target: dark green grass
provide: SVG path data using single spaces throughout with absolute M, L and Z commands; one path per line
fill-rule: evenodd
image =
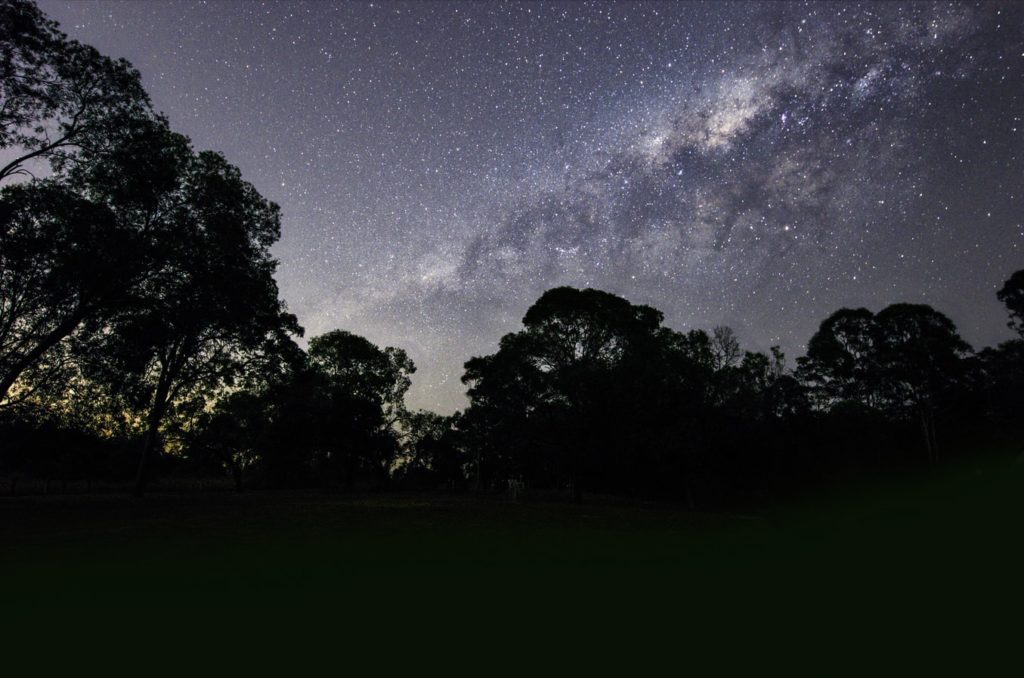
M 1005 459 L 941 469 L 919 478 L 804 499 L 790 506 L 743 514 L 692 512 L 673 505 L 592 498 L 580 506 L 541 496 L 512 502 L 501 496 L 226 492 L 155 493 L 140 500 L 117 494 L 0 498 L 0 557 L 4 618 L 24 630 L 68 622 L 122 626 L 126 620 L 147 620 L 143 627 L 212 644 L 257 620 L 260 637 L 293 633 L 351 644 L 411 644 L 426 652 L 463 652 L 483 647 L 523 654 L 524 647 L 576 652 L 600 664 L 626 645 L 660 653 L 723 647 L 715 656 L 722 662 L 755 660 L 760 653 L 798 647 L 801 654 L 836 645 L 951 648 L 977 637 L 987 644 L 978 659 L 1015 644 L 1024 614 L 1020 595 L 1024 574 L 1024 469 Z

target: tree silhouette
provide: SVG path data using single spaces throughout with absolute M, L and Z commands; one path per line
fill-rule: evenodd
M 261 355 L 274 352 L 286 334 L 301 332 L 294 317 L 285 312 L 272 276 L 276 266 L 268 251 L 280 234 L 279 208 L 266 200 L 219 154 L 207 152 L 186 156 L 177 186 L 166 200 L 175 237 L 162 248 L 160 264 L 130 302 L 122 306 L 110 322 L 110 328 L 89 347 L 100 372 L 133 390 L 145 409 L 146 433 L 135 490 L 140 494 L 145 487 L 150 460 L 159 449 L 160 427 L 171 406 L 176 402 L 231 385 L 249 364 L 257 364 Z
M 880 331 L 877 346 L 877 360 L 883 380 L 886 397 L 891 407 L 912 410 L 920 421 L 922 436 L 929 459 L 934 461 L 938 453 L 938 445 L 935 428 L 935 416 L 939 401 L 946 392 L 954 386 L 963 373 L 962 359 L 971 351 L 970 347 L 959 335 L 953 322 L 946 316 L 927 305 L 917 304 L 892 304 L 878 313 L 876 319 Z
M 818 330 L 809 341 L 806 355 L 798 360 L 800 378 L 808 384 L 819 405 L 826 408 L 843 401 L 852 401 L 867 407 L 879 406 L 879 376 L 876 351 L 876 344 L 878 331 L 874 315 L 865 308 L 851 309 L 844 308 L 835 312 L 823 321 Z
M 243 388 L 219 399 L 212 410 L 200 417 L 189 441 L 190 455 L 228 470 L 237 481 L 245 469 L 250 467 L 265 484 L 276 487 L 317 484 L 329 489 L 340 485 L 350 489 L 361 475 L 379 488 L 387 485 L 398 459 L 399 443 L 396 426 L 409 427 L 403 399 L 415 367 L 402 350 L 391 348 L 380 349 L 364 338 L 339 329 L 311 338 L 308 354 L 287 343 L 278 355 L 277 372 L 258 371 Z
M 997 293 L 997 297 L 1006 307 L 1009 314 L 1008 326 L 1024 338 L 1024 268 L 1014 273 Z
M 403 349 L 388 347 L 381 349 L 362 337 L 343 330 L 335 330 L 310 339 L 309 356 L 312 365 L 326 376 L 333 385 L 354 397 L 364 399 L 381 408 L 388 426 L 392 426 L 400 420 L 405 412 L 404 397 L 411 384 L 410 375 L 415 372 L 415 366 Z
M 335 330 L 310 339 L 309 358 L 311 367 L 325 377 L 337 416 L 334 425 L 339 428 L 338 440 L 345 465 L 346 484 L 351 485 L 355 467 L 363 463 L 372 468 L 380 483 L 387 484 L 398 450 L 394 427 L 406 414 L 404 397 L 411 384 L 410 377 L 416 367 L 403 350 L 391 347 L 379 348 L 363 337 L 341 330 Z
M 0 196 L 0 405 L 4 402 L 12 386 L 25 371 L 37 364 L 44 355 L 104 304 L 112 293 L 118 293 L 123 282 L 121 264 L 130 262 L 133 245 L 128 233 L 118 227 L 114 215 L 106 207 L 84 199 L 58 182 L 47 181 L 8 187 Z
M 212 462 L 217 466 L 228 471 L 237 490 L 242 491 L 245 473 L 258 462 L 260 445 L 265 423 L 265 406 L 259 395 L 251 391 L 240 391 L 231 394 L 220 400 L 214 409 L 202 414 L 189 441 L 190 447 L 201 455 L 204 462 Z
M 0 168 L 0 183 L 19 175 L 32 176 L 32 162 L 46 160 L 58 167 L 65 165 L 86 148 L 95 156 L 115 144 L 121 130 L 132 125 L 135 120 L 154 118 L 148 96 L 142 86 L 139 74 L 127 61 L 105 58 L 93 48 L 69 39 L 28 0 L 0 0 L 0 146 L 9 159 Z
M 546 291 L 523 317 L 523 331 L 502 337 L 498 354 L 468 361 L 464 378 L 472 404 L 460 426 L 477 445 L 476 472 L 483 479 L 485 462 L 491 464 L 491 474 L 528 474 L 551 481 L 560 476 L 573 488 L 574 498 L 579 499 L 583 485 L 606 476 L 610 463 L 608 442 L 616 437 L 607 429 L 619 423 L 615 376 L 656 344 L 662 314 L 649 306 L 636 305 L 604 291 L 563 287 Z
M 465 476 L 465 458 L 456 438 L 456 429 L 460 416 L 444 416 L 428 411 L 409 412 L 402 420 L 402 433 L 403 461 L 400 471 L 400 477 L 408 485 L 432 488 L 455 489 L 461 487 Z
M 170 132 L 162 120 L 138 120 L 119 130 L 117 143 L 98 151 L 82 148 L 75 164 L 61 169 L 54 178 L 7 186 L 0 195 L 0 404 L 25 371 L 37 365 L 60 342 L 77 331 L 98 331 L 112 314 L 146 294 L 175 250 L 182 199 L 176 188 L 189 153 L 187 140 Z
M 716 326 L 713 330 L 711 341 L 712 353 L 715 360 L 715 365 L 717 369 L 735 366 L 742 358 L 742 351 L 734 331 L 728 326 Z
M 909 304 L 894 304 L 873 315 L 868 309 L 841 309 L 827 318 L 809 342 L 807 355 L 799 361 L 801 378 L 809 385 L 820 407 L 827 409 L 843 402 L 853 402 L 897 417 L 911 412 L 920 423 L 923 442 L 929 459 L 933 461 L 937 453 L 935 414 L 938 401 L 961 374 L 963 358 L 971 349 L 961 338 L 949 318 L 927 305 Z

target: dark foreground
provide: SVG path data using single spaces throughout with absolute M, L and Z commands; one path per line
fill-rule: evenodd
M 516 503 L 500 496 L 384 494 L 352 496 L 317 493 L 157 493 L 139 500 L 116 494 L 0 498 L 0 569 L 5 623 L 40 640 L 67 623 L 79 639 L 91 633 L 148 633 L 184 648 L 240 642 L 234 634 L 276 638 L 295 633 L 309 642 L 323 633 L 356 652 L 367 643 L 428 653 L 507 652 L 510 663 L 539 649 L 577 652 L 579 660 L 610 661 L 617 648 L 643 646 L 660 655 L 727 647 L 716 662 L 750 661 L 764 652 L 820 652 L 858 662 L 876 648 L 909 649 L 918 662 L 969 643 L 976 663 L 1019 645 L 1024 577 L 1024 465 L 1001 460 L 938 471 L 923 479 L 806 500 L 797 506 L 740 514 L 690 512 L 675 506 L 592 498 L 582 506 L 529 495 Z

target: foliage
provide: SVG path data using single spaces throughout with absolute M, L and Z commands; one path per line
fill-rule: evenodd
M 1007 308 L 1009 315 L 1008 325 L 1024 338 L 1024 269 L 1014 273 L 997 293 L 997 297 Z
M 47 160 L 58 169 L 77 162 L 79 153 L 86 150 L 95 157 L 115 146 L 121 130 L 140 120 L 154 117 L 149 99 L 141 84 L 139 73 L 126 61 L 104 57 L 93 48 L 69 39 L 28 0 L 0 0 L 0 151 L 4 151 L 5 163 L 0 169 L 0 182 L 20 176 L 33 177 L 34 162 Z

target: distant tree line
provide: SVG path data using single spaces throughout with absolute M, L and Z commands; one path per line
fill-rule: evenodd
M 662 312 L 603 291 L 562 287 L 547 291 L 527 310 L 521 330 L 502 337 L 495 354 L 470 359 L 464 367 L 469 406 L 452 417 L 406 409 L 405 398 L 415 366 L 406 354 L 339 329 L 311 338 L 305 350 L 295 341 L 303 332 L 278 295 L 270 249 L 280 236 L 280 213 L 220 153 L 196 151 L 152 106 L 134 68 L 69 39 L 28 0 L 0 0 L 0 266 L 0 477 L 14 493 L 21 481 L 132 483 L 139 494 L 158 477 L 225 478 L 242 487 L 402 488 L 495 491 L 514 485 L 579 498 L 586 492 L 671 497 L 699 506 L 767 498 L 851 474 L 896 474 L 948 458 L 994 450 L 1021 451 L 1024 411 L 1024 271 L 1015 272 L 997 293 L 1019 338 L 975 353 L 947 316 L 924 304 L 895 304 L 880 311 L 841 309 L 824 320 L 793 367 L 776 346 L 766 353 L 746 351 L 729 327 L 681 332 L 663 326 Z
M 526 313 L 521 331 L 502 337 L 498 353 L 468 361 L 464 378 L 471 403 L 454 424 L 466 456 L 465 477 L 484 487 L 507 477 L 522 478 L 529 487 L 569 487 L 578 498 L 582 490 L 675 497 L 694 503 L 741 501 L 773 496 L 841 475 L 891 473 L 933 463 L 941 458 L 1007 448 L 1021 453 L 1024 428 L 1024 341 L 1018 339 L 974 353 L 948 318 L 928 305 L 894 304 L 875 314 L 866 309 L 841 309 L 825 319 L 792 370 L 777 346 L 766 353 L 743 351 L 729 327 L 680 333 L 661 325 L 661 312 L 601 291 L 560 288 L 547 291 Z M 1011 326 L 1021 331 L 1024 271 L 1015 273 L 998 294 L 1011 313 Z

